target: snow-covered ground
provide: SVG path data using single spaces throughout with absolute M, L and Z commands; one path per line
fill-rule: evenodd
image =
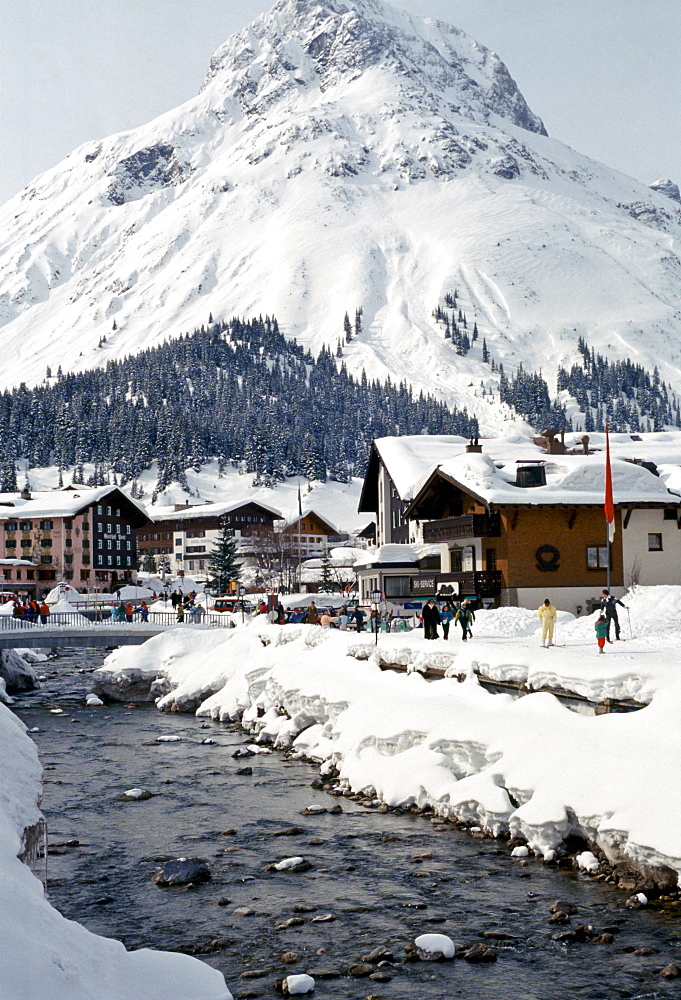
M 376 653 L 372 637 L 311 626 L 271 626 L 262 616 L 232 631 L 198 637 L 169 632 L 139 647 L 114 651 L 95 676 L 99 690 L 124 685 L 127 679 L 155 681 L 159 709 L 197 710 L 199 715 L 220 719 L 239 717 L 264 740 L 293 748 L 322 763 L 322 772 L 337 768 L 342 783 L 393 805 L 431 804 L 440 814 L 479 825 L 494 833 L 508 831 L 526 838 L 531 848 L 541 854 L 558 848 L 570 833 L 580 832 L 614 860 L 625 856 L 643 868 L 666 866 L 681 873 L 681 680 L 677 666 L 681 633 L 681 587 L 641 588 L 624 600 L 631 607 L 631 639 L 626 612 L 622 611 L 625 642 L 615 643 L 601 656 L 595 643 L 594 618 L 559 617 L 556 648 L 541 649 L 535 610 L 505 608 L 478 614 L 473 641 L 464 646 L 454 628 L 450 641 L 423 642 L 422 631 L 380 636 Z M 567 708 L 549 693 L 532 693 L 520 699 L 484 691 L 471 671 L 475 670 L 500 679 L 524 679 L 529 686 L 558 686 L 596 699 L 628 697 L 650 704 L 637 712 L 586 717 Z M 427 681 L 418 670 L 430 662 L 467 677 Z M 412 664 L 410 674 L 380 670 L 378 659 Z
M 0 994 L 4 1000 L 92 1000 L 96 998 L 119 1000 L 232 1000 L 222 974 L 194 958 L 174 953 L 161 953 L 146 948 L 130 953 L 117 941 L 92 934 L 80 925 L 61 916 L 46 899 L 41 883 L 17 856 L 24 850 L 24 830 L 35 826 L 40 820 L 41 769 L 35 745 L 26 733 L 25 726 L 4 706 L 0 705 L 0 744 L 3 749 L 2 778 L 0 782 L 0 971 Z

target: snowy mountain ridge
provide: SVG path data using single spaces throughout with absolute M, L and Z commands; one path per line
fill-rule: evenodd
M 343 337 L 343 315 L 362 308 L 362 332 L 342 348 L 350 372 L 405 380 L 477 413 L 486 433 L 498 427 L 506 411 L 478 389 L 497 380 L 482 358 L 482 338 L 496 360 L 512 372 L 520 363 L 549 375 L 576 360 L 578 335 L 606 354 L 640 362 L 681 390 L 681 210 L 666 179 L 653 190 L 550 139 L 498 57 L 454 27 L 405 14 L 376 0 L 282 0 L 216 51 L 200 95 L 139 129 L 83 145 L 0 209 L 0 347 L 4 356 L 2 385 L 41 381 L 48 366 L 80 371 L 138 351 L 207 322 L 209 316 L 276 314 L 282 330 L 315 351 Z M 458 356 L 433 318 L 433 310 L 454 290 L 470 325 L 476 322 L 481 336 L 465 357 Z

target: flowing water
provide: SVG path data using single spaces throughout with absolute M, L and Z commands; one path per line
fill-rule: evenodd
M 316 997 L 438 1000 L 455 996 L 477 1000 L 604 1000 L 679 997 L 679 981 L 664 981 L 658 972 L 671 961 L 681 965 L 681 924 L 666 914 L 624 909 L 625 894 L 569 870 L 556 870 L 534 860 L 522 867 L 502 842 L 480 841 L 450 826 L 438 827 L 419 816 L 382 814 L 310 787 L 317 770 L 276 753 L 235 760 L 233 753 L 250 741 L 240 727 L 197 720 L 194 716 L 158 713 L 154 707 L 84 707 L 89 671 L 100 664 L 101 653 L 79 650 L 44 665 L 46 678 L 39 691 L 23 696 L 14 708 L 33 733 L 45 770 L 43 809 L 49 828 L 48 889 L 52 904 L 96 933 L 119 938 L 129 948 L 149 947 L 190 952 L 222 971 L 235 997 L 274 997 L 274 980 L 293 973 L 307 972 L 317 978 Z M 404 946 L 422 933 L 445 933 L 462 946 L 485 940 L 499 951 L 496 963 L 472 964 L 460 958 L 446 962 L 404 962 Z M 211 870 L 212 880 L 193 888 L 161 889 L 150 879 L 165 858 L 202 857 Z M 393 952 L 396 961 L 377 970 L 393 977 L 387 982 L 351 977 L 346 970 L 381 944 Z M 553 942 L 551 934 L 587 923 L 615 934 L 611 944 Z M 558 898 L 574 903 L 578 911 L 567 928 L 549 924 L 550 906 Z M 301 873 L 265 871 L 267 865 L 290 856 L 303 856 L 313 867 Z M 119 802 L 119 794 L 140 785 L 154 793 L 147 801 Z M 341 803 L 342 814 L 300 815 L 309 805 L 331 806 Z M 502 941 L 483 937 L 491 931 L 509 935 Z M 181 737 L 179 742 L 156 742 L 161 735 Z M 654 949 L 647 955 L 632 955 L 632 948 Z M 281 958 L 289 952 L 300 957 L 287 964 Z

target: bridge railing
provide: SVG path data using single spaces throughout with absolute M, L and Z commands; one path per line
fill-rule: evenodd
M 141 612 L 137 611 L 121 620 L 112 616 L 110 609 L 52 613 L 48 615 L 37 615 L 34 619 L 16 618 L 10 615 L 0 615 L 0 631 L 32 630 L 36 628 L 62 626 L 72 627 L 127 626 L 138 624 L 143 625 L 156 625 L 164 627 L 179 625 L 209 625 L 219 627 L 231 627 L 231 621 L 228 616 L 210 611 L 202 615 L 193 615 L 186 611 L 180 618 L 176 612 L 150 611 L 146 620 L 142 619 Z

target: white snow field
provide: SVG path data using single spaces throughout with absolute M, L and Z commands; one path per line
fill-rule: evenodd
M 171 631 L 138 647 L 115 650 L 95 676 L 97 691 L 124 690 L 127 681 L 146 677 L 162 695 L 156 703 L 161 710 L 196 710 L 198 715 L 224 720 L 238 718 L 263 742 L 288 747 L 339 772 L 342 784 L 397 806 L 431 804 L 439 814 L 476 824 L 495 834 L 505 831 L 524 837 L 532 850 L 547 858 L 573 831 L 585 835 L 613 861 L 626 857 L 643 869 L 665 867 L 681 873 L 681 679 L 677 654 L 681 637 L 681 587 L 651 587 L 626 596 L 634 639 L 608 646 L 605 657 L 597 653 L 593 617 L 574 620 L 567 613 L 559 618 L 556 649 L 541 649 L 535 611 L 507 608 L 478 614 L 473 641 L 464 646 L 453 628 L 451 641 L 423 642 L 422 631 L 380 636 L 376 653 L 373 637 L 303 625 L 271 626 L 263 615 L 227 633 L 197 637 Z M 587 716 L 574 712 L 547 693 L 533 693 L 521 698 L 486 692 L 471 673 L 474 667 L 493 677 L 521 679 L 536 687 L 547 684 L 586 694 L 590 698 L 624 697 L 650 703 L 634 713 Z M 418 670 L 430 662 L 467 677 L 427 681 Z M 411 664 L 410 674 L 380 670 L 378 658 Z M 627 613 L 622 610 L 623 634 L 629 637 Z
M 41 883 L 18 857 L 25 847 L 22 840 L 25 829 L 34 826 L 40 819 L 41 770 L 35 745 L 27 735 L 25 726 L 6 708 L 0 704 L 0 744 L 3 749 L 2 779 L 0 783 L 0 996 L 6 1000 L 162 1000 L 232 1000 L 222 974 L 194 958 L 146 949 L 128 952 L 120 942 L 93 934 L 77 923 L 66 919 L 53 908 L 45 897 Z

